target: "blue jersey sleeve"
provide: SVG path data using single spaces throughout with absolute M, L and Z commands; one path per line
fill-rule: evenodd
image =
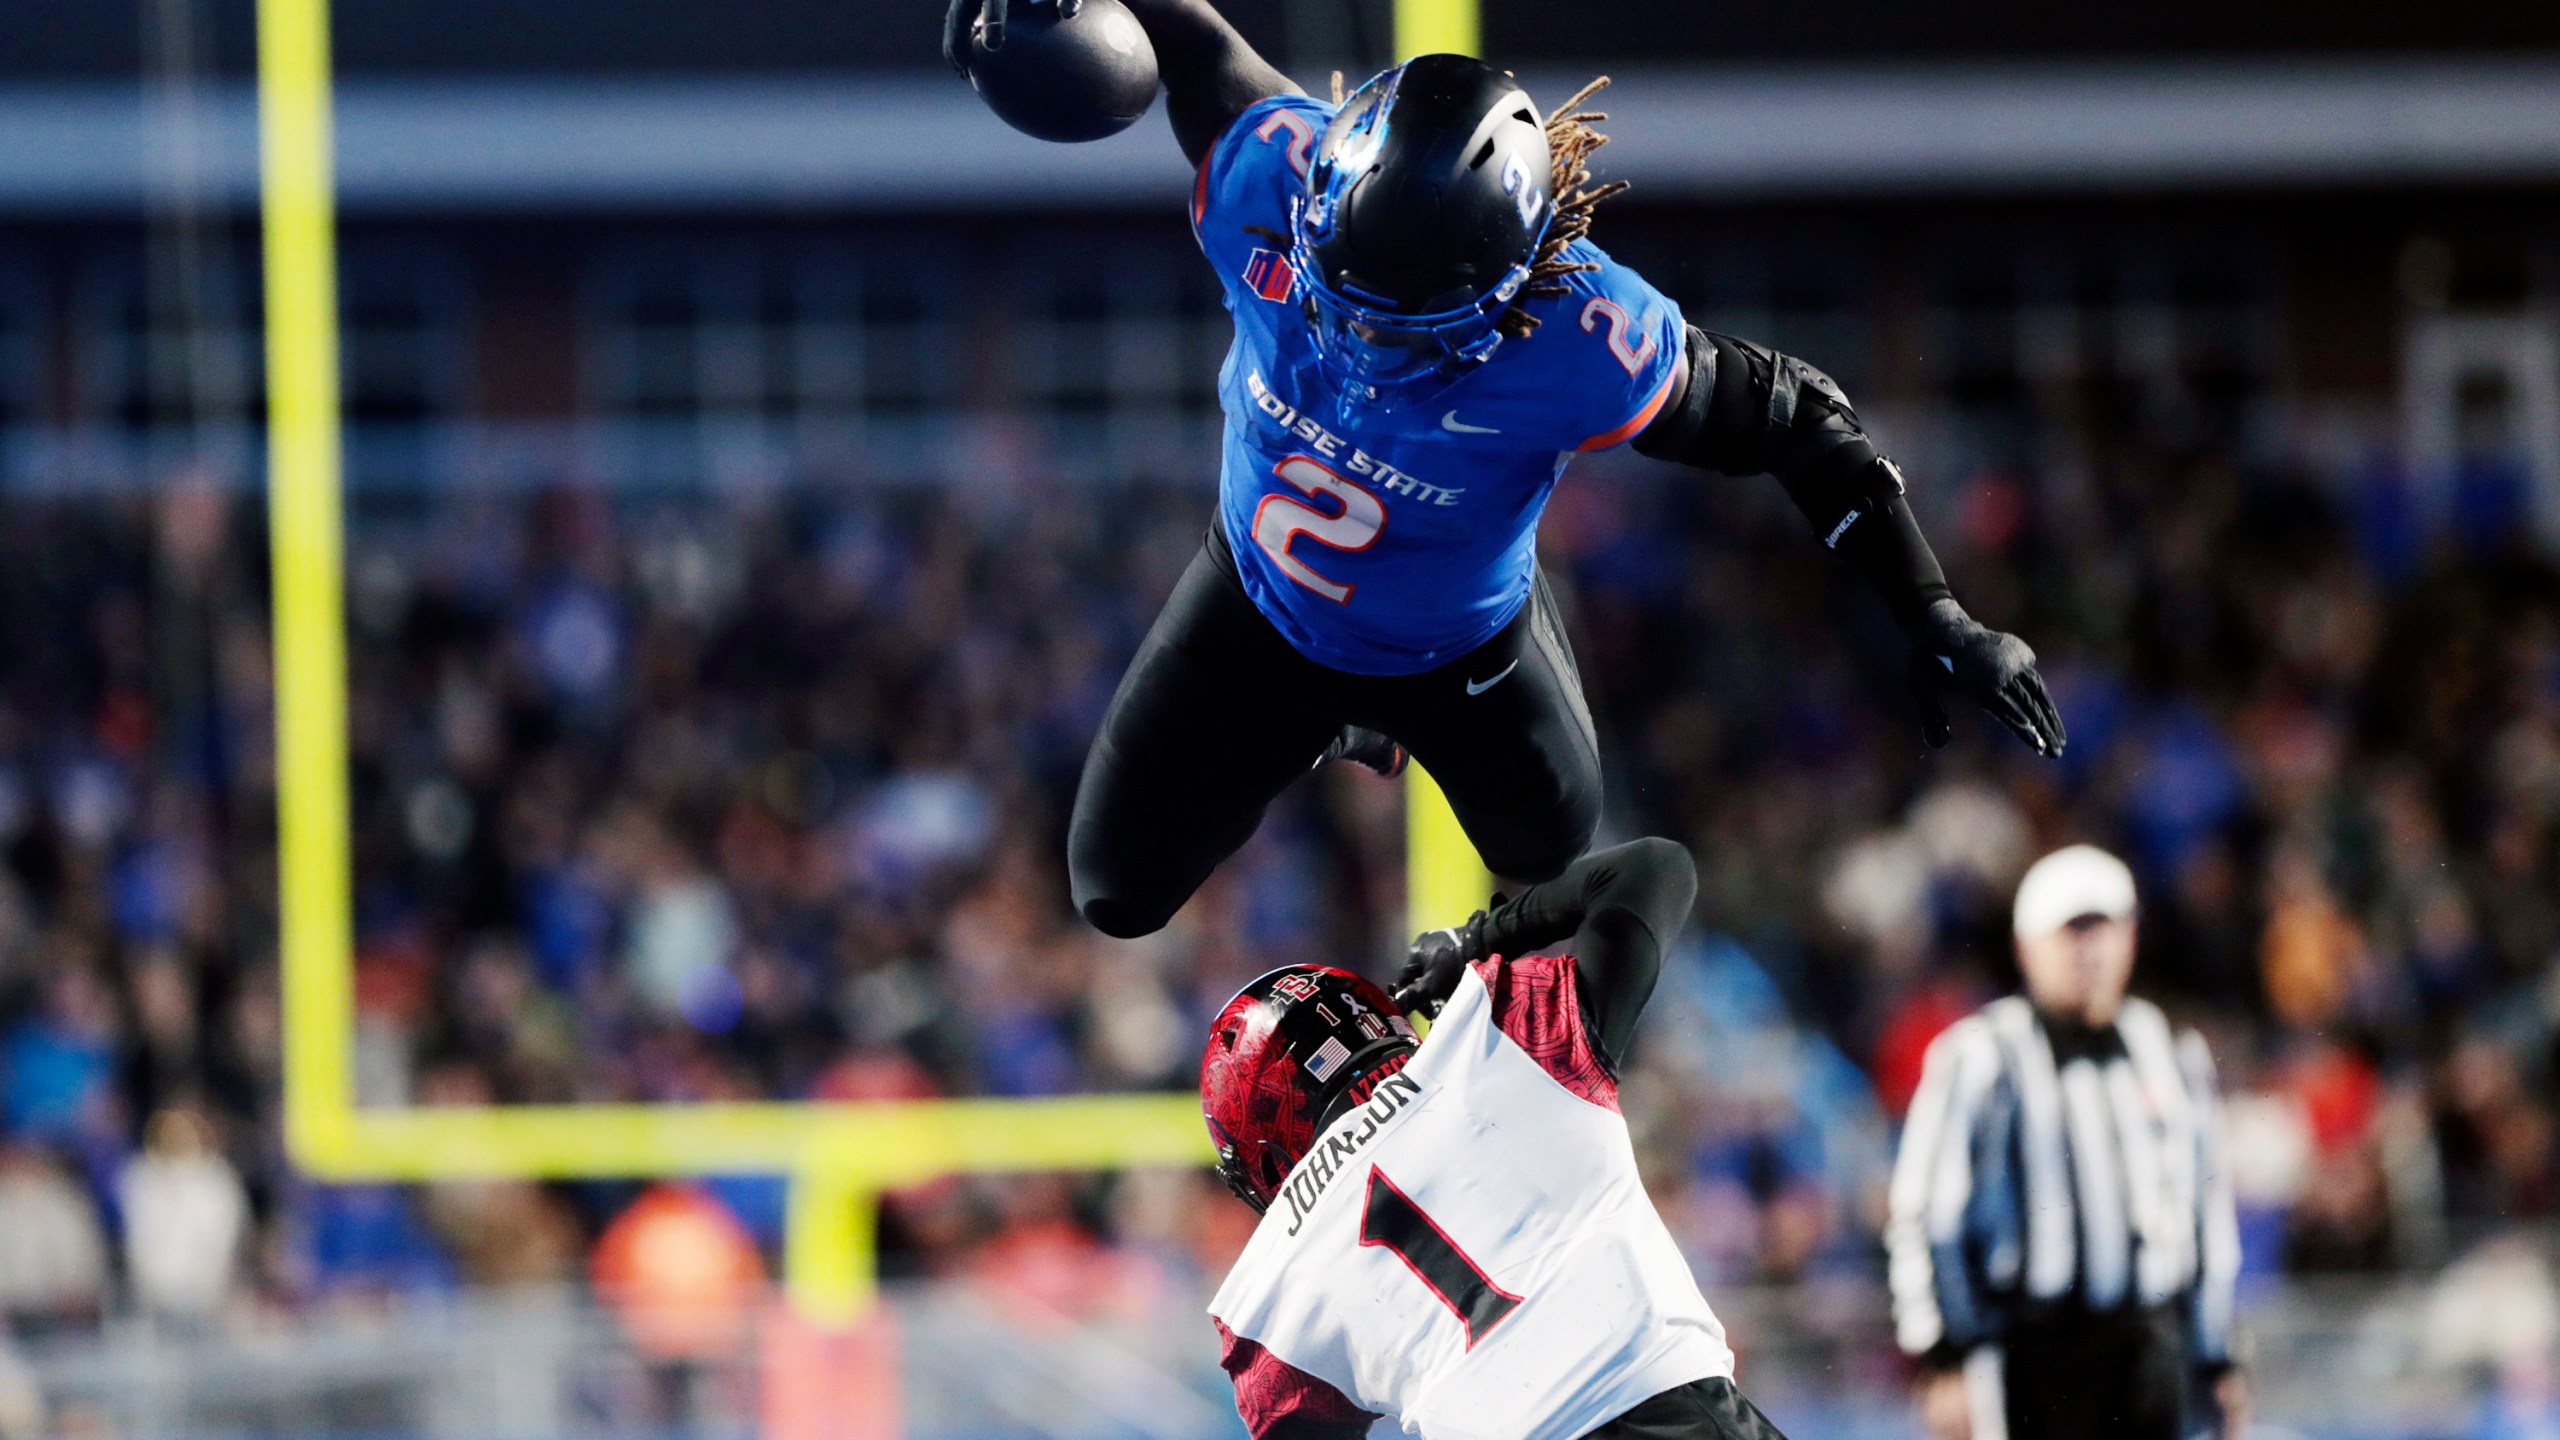
M 1558 450 L 1593 451 L 1612 448 L 1632 440 L 1663 409 L 1685 360 L 1685 322 L 1677 305 L 1638 274 L 1586 241 L 1577 241 L 1567 256 L 1599 268 L 1567 276 L 1567 294 L 1538 301 L 1532 309 L 1543 323 L 1530 342 L 1544 351 L 1541 362 L 1557 404 L 1554 444 Z
M 1268 299 L 1284 299 L 1294 279 L 1287 258 L 1291 198 L 1300 193 L 1316 145 L 1334 113 L 1334 106 L 1303 94 L 1268 97 L 1245 110 L 1216 141 L 1196 176 L 1191 206 L 1193 227 L 1200 246 L 1231 295 L 1240 292 L 1258 293 Z

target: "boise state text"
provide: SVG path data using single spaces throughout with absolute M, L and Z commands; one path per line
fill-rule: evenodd
M 1303 655 L 1340 671 L 1374 675 L 1418 674 L 1458 658 L 1500 632 L 1526 600 L 1534 579 L 1536 526 L 1552 488 L 1573 453 L 1624 444 L 1660 409 L 1685 358 L 1678 306 L 1588 241 L 1576 241 L 1565 256 L 1597 268 L 1565 277 L 1563 295 L 1524 298 L 1521 306 L 1541 324 L 1528 336 L 1503 339 L 1489 359 L 1437 382 L 1378 398 L 1346 397 L 1320 362 L 1289 259 L 1278 247 L 1332 106 L 1300 95 L 1262 100 L 1227 129 L 1201 169 L 1193 199 L 1194 232 L 1223 285 L 1236 336 L 1220 378 L 1225 424 L 1220 522 L 1253 603 Z
M 1456 505 L 1465 492 L 1431 485 L 1357 448 L 1314 418 L 1300 412 L 1271 392 L 1258 372 L 1247 373 L 1247 389 L 1264 415 L 1275 421 L 1325 462 L 1341 464 L 1351 476 L 1373 479 L 1378 489 L 1442 506 Z
M 1291 1222 L 1285 1233 L 1294 1238 L 1331 1183 L 1381 1132 L 1421 1094 L 1421 1083 L 1401 1072 L 1380 1079 L 1366 1106 L 1341 1121 L 1335 1131 L 1319 1139 L 1289 1177 L 1279 1194 L 1289 1205 Z

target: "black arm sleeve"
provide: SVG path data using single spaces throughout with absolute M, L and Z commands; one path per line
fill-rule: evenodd
M 1662 951 L 1686 923 L 1696 893 L 1696 867 L 1684 848 L 1668 839 L 1649 837 L 1584 856 L 1556 879 L 1533 886 L 1495 908 L 1486 918 L 1482 945 L 1486 954 L 1515 955 L 1537 952 L 1570 939 L 1579 997 L 1595 1048 L 1614 1071 L 1632 1042 L 1638 1019 L 1658 980 Z
M 1687 331 L 1688 375 L 1678 405 L 1667 408 L 1633 443 L 1641 453 L 1731 475 L 1770 474 L 1780 480 L 1823 544 L 1877 588 L 1898 618 L 1907 624 L 1923 616 L 1934 601 L 1952 597 L 1943 572 L 1907 504 L 1900 470 L 1877 451 L 1838 385 L 1819 369 L 1765 347 L 1692 328 Z
M 1168 117 L 1185 156 L 1195 168 L 1203 162 L 1219 137 L 1244 110 L 1272 95 L 1302 93 L 1300 88 L 1263 59 L 1207 0 L 1126 0 L 1156 51 Z

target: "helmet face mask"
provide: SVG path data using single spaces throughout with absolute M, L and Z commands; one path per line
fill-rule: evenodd
M 1452 292 L 1457 304 L 1417 314 L 1401 313 L 1365 296 L 1347 295 L 1326 285 L 1304 238 L 1298 240 L 1295 256 L 1305 297 L 1305 313 L 1325 368 L 1350 399 L 1384 409 L 1436 391 L 1433 380 L 1455 381 L 1467 366 L 1488 358 L 1502 338 L 1497 326 L 1499 316 L 1526 280 L 1528 265 L 1522 264 L 1483 298 Z
M 1292 205 L 1292 256 L 1319 356 L 1342 392 L 1342 409 L 1389 408 L 1435 393 L 1492 355 L 1502 338 L 1499 318 L 1520 292 L 1553 218 L 1551 157 L 1542 120 L 1516 82 L 1469 57 L 1423 56 L 1371 79 L 1344 101 L 1309 167 L 1305 193 Z
M 1336 1107 L 1402 1066 L 1416 1046 L 1411 1024 L 1379 986 L 1357 975 L 1331 967 L 1301 965 L 1270 972 L 1244 987 L 1213 1023 L 1201 1067 L 1203 1113 L 1229 1189 L 1258 1212 L 1265 1210 Z

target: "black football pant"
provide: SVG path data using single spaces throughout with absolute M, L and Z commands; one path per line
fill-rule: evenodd
M 1462 827 L 1494 874 L 1527 882 L 1552 878 L 1586 848 L 1598 824 L 1602 789 L 1595 734 L 1576 667 L 1543 576 L 1513 623 L 1466 657 L 1412 676 L 1364 677 L 1323 666 L 1298 653 L 1247 597 L 1222 534 L 1214 525 L 1125 674 L 1083 769 L 1067 842 L 1073 902 L 1094 927 L 1117 938 L 1143 936 L 1161 928 L 1217 866 L 1250 838 L 1269 803 L 1313 764 L 1346 723 L 1378 731 L 1400 742 L 1443 788 Z
M 1583 1440 L 1786 1440 L 1785 1436 L 1741 1394 L 1731 1378 L 1715 1377 L 1695 1381 L 1657 1394 L 1592 1432 Z
M 2095 1315 L 2069 1315 L 2017 1322 L 2003 1346 L 2000 1375 L 2009 1440 L 2179 1440 L 2185 1429 L 2189 1397 L 2189 1367 L 2182 1323 L 2174 1310 L 2164 1308 Z

